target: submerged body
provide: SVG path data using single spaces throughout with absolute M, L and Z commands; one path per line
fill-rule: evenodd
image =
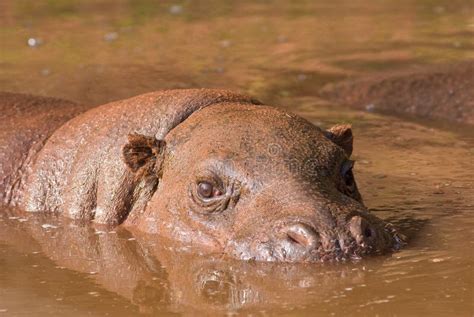
M 224 90 L 175 90 L 151 93 L 97 107 L 80 114 L 87 107 L 59 110 L 70 114 L 55 120 L 45 119 L 41 121 L 48 129 L 43 133 L 39 147 L 25 141 L 16 146 L 15 153 L 23 153 L 25 163 L 3 170 L 1 189 L 4 203 L 34 212 L 54 211 L 71 218 L 112 225 L 119 225 L 195 245 L 210 252 L 224 253 L 239 259 L 265 261 L 308 262 L 337 259 L 357 258 L 365 254 L 382 253 L 398 248 L 401 240 L 389 225 L 368 212 L 361 199 L 352 172 L 352 133 L 348 125 L 338 125 L 325 132 L 298 116 L 261 104 L 247 96 L 225 91 Z M 5 129 L 23 131 L 30 124 L 19 115 L 8 120 L 16 121 Z M 16 134 L 2 132 L 1 145 L 12 143 Z M 8 150 L 0 162 L 4 167 L 12 160 Z M 2 111 L 12 106 L 6 102 L 1 102 Z M 45 113 L 60 111 L 46 107 Z

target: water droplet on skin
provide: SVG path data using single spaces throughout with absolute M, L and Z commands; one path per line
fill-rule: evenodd
M 59 227 L 49 224 L 43 224 L 41 227 L 44 229 L 56 229 Z
M 365 106 L 366 111 L 371 112 L 373 112 L 375 109 L 375 105 L 373 104 L 369 104 Z

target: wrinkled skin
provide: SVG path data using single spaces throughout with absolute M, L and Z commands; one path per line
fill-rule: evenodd
M 363 204 L 352 173 L 352 133 L 349 125 L 338 125 L 324 132 L 302 118 L 268 106 L 263 106 L 249 97 L 219 90 L 176 90 L 146 94 L 92 109 L 68 121 L 54 132 L 41 149 L 30 154 L 32 163 L 26 167 L 27 175 L 10 205 L 16 204 L 28 211 L 55 211 L 68 217 L 112 225 L 122 224 L 128 228 L 194 245 L 208 252 L 222 253 L 238 259 L 263 261 L 304 262 L 358 258 L 363 255 L 384 253 L 398 248 L 401 242 L 398 234 L 387 224 L 369 213 Z

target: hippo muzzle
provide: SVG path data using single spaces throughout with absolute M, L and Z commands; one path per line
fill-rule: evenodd
M 360 215 L 355 215 L 348 219 L 346 226 L 338 230 L 320 231 L 309 221 L 298 220 L 290 221 L 282 221 L 277 223 L 269 229 L 269 233 L 265 237 L 257 236 L 246 237 L 229 241 L 225 252 L 238 259 L 277 262 L 316 262 L 358 260 L 366 255 L 377 254 L 384 254 L 399 249 L 403 243 L 400 237 L 390 224 L 377 220 L 371 223 L 368 219 Z

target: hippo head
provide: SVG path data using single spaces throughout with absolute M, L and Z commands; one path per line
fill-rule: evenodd
M 297 116 L 272 107 L 233 103 L 221 103 L 197 111 L 168 133 L 163 141 L 140 135 L 132 135 L 123 150 L 124 162 L 140 177 L 156 177 L 158 185 L 143 211 L 130 217 L 126 223 L 143 231 L 167 237 L 244 260 L 295 262 L 315 262 L 329 260 L 356 259 L 366 254 L 378 254 L 397 249 L 401 241 L 391 226 L 368 212 L 358 191 L 352 170 L 355 162 L 350 159 L 353 141 L 350 125 L 338 125 L 326 131 Z

